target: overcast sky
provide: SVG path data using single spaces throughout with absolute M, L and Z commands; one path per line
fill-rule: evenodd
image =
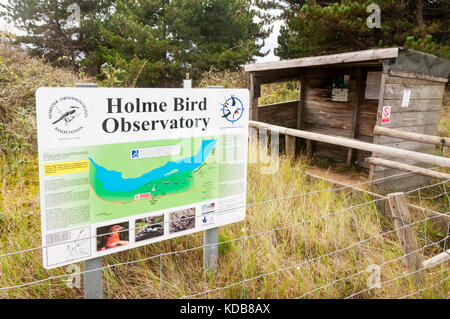
M 280 29 L 280 28 L 283 24 L 283 21 L 278 20 L 273 23 L 273 30 L 270 36 L 265 40 L 265 44 L 262 50 L 264 52 L 268 50 L 270 50 L 269 54 L 264 57 L 260 58 L 257 58 L 257 62 L 266 62 L 277 61 L 280 59 L 274 55 L 274 50 L 278 45 L 278 37 Z
M 280 59 L 274 55 L 274 50 L 278 45 L 277 40 L 279 33 L 280 28 L 283 23 L 282 21 L 277 21 L 273 23 L 273 31 L 269 37 L 265 40 L 265 44 L 262 50 L 264 52 L 270 50 L 269 54 L 262 58 L 258 57 L 257 59 L 257 63 L 264 62 L 277 61 Z M 0 17 L 0 30 L 5 30 L 16 34 L 20 34 L 21 30 L 17 29 L 11 24 L 7 23 L 4 18 Z M 7 3 L 7 0 L 0 0 L 0 3 L 4 4 Z

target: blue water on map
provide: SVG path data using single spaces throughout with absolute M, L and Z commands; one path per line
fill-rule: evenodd
M 206 159 L 217 142 L 216 138 L 211 140 L 203 140 L 200 150 L 194 155 L 190 157 L 175 161 L 169 161 L 165 164 L 146 173 L 136 178 L 123 178 L 121 172 L 107 169 L 96 163 L 93 159 L 89 157 L 90 162 L 96 167 L 96 179 L 102 181 L 106 191 L 118 191 L 125 192 L 133 190 L 148 183 L 153 180 L 162 178 L 168 176 L 170 172 L 177 173 L 187 171 L 192 171 L 199 167 Z

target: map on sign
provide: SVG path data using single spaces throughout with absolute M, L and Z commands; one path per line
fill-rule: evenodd
M 154 168 L 137 177 L 131 178 L 124 178 L 124 172 L 127 170 L 125 165 L 122 172 L 107 169 L 90 157 L 89 176 L 90 184 L 98 197 L 102 199 L 114 202 L 121 202 L 153 198 L 191 191 L 194 184 L 192 181 L 194 177 L 200 178 L 200 174 L 196 170 L 201 166 L 205 164 L 205 160 L 212 151 L 217 141 L 216 139 L 202 141 L 201 146 L 195 155 L 175 161 L 169 161 L 162 165 Z
M 245 216 L 249 91 L 240 89 L 121 89 L 91 88 L 44 88 L 37 91 L 37 115 L 43 249 L 44 268 L 52 268 L 136 247 L 243 220 Z
M 90 192 L 90 210 L 96 213 L 90 216 L 90 222 L 100 222 L 113 218 L 121 218 L 136 214 L 162 210 L 170 207 L 187 205 L 197 202 L 239 194 L 243 189 L 239 187 L 228 189 L 223 182 L 226 178 L 223 172 L 231 172 L 241 164 L 222 163 L 218 160 L 224 156 L 242 158 L 237 152 L 223 151 L 231 144 L 238 144 L 243 142 L 239 136 L 214 136 L 168 140 L 163 140 L 143 142 L 112 144 L 83 148 L 87 153 L 88 164 L 84 173 L 79 175 L 86 176 L 87 184 L 72 190 L 80 193 L 88 188 Z M 132 157 L 132 150 L 139 150 L 139 157 Z

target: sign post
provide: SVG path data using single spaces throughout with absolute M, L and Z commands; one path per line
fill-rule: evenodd
M 217 226 L 216 228 L 212 228 L 204 231 L 204 248 L 203 265 L 203 269 L 205 272 L 208 271 L 208 273 L 214 273 L 217 271 L 218 259 L 218 249 L 219 229 Z
M 83 262 L 84 268 L 83 266 L 84 278 L 84 291 L 85 299 L 102 299 L 103 295 L 103 291 L 102 262 L 102 257 L 98 257 L 91 259 L 86 260 Z
M 217 269 L 218 261 L 218 251 L 219 231 L 219 227 L 208 229 L 204 231 L 204 245 L 203 264 L 203 268 L 204 272 L 212 273 L 216 273 Z
M 203 268 L 204 272 L 208 271 L 210 273 L 215 273 L 217 269 L 218 259 L 218 249 L 219 231 L 219 227 L 208 229 L 204 231 L 204 243 L 203 264 Z M 186 78 L 183 83 L 183 87 L 186 89 L 192 89 L 192 80 L 189 79 L 189 74 L 187 74 Z M 219 88 L 218 86 L 213 88 Z
M 103 295 L 103 287 L 102 264 L 102 257 L 99 257 L 91 259 L 85 260 L 83 263 L 84 291 L 85 299 L 102 299 Z M 76 87 L 80 87 L 95 88 L 99 86 L 94 83 L 81 83 L 76 85 Z

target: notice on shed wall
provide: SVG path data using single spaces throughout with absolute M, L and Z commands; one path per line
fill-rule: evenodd
M 249 94 L 248 90 L 236 89 L 119 89 L 97 88 L 41 88 L 36 92 L 42 229 L 43 261 L 45 268 L 52 268 L 207 229 L 243 220 L 245 216 Z
M 383 106 L 382 112 L 381 123 L 384 124 L 389 124 L 391 115 L 391 106 L 387 105 L 385 106 Z
M 347 102 L 348 100 L 348 92 L 350 76 L 348 75 L 341 75 L 333 77 L 332 92 L 331 99 L 332 101 Z
M 402 100 L 401 105 L 402 108 L 406 108 L 410 106 L 409 105 L 411 94 L 411 90 L 409 89 L 404 89 L 403 92 Z

